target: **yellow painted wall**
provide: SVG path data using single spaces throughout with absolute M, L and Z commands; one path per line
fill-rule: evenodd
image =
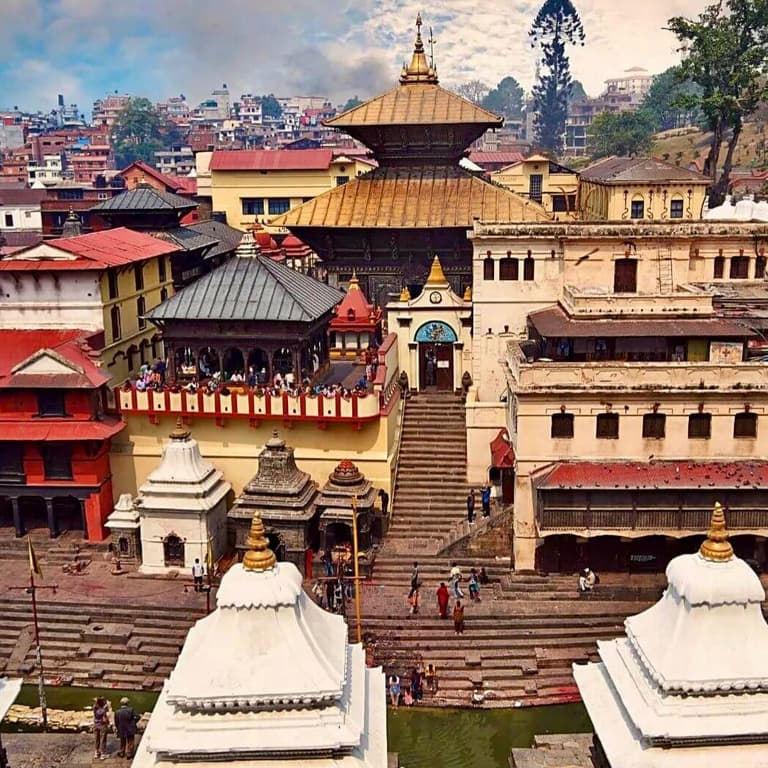
M 290 198 L 292 208 L 337 186 L 337 177 L 347 176 L 350 180 L 371 170 L 371 165 L 357 160 L 336 160 L 327 169 L 313 170 L 270 170 L 265 172 L 256 170 L 232 171 L 211 171 L 211 190 L 213 211 L 225 211 L 228 225 L 245 230 L 258 219 L 262 223 L 267 223 L 278 214 L 270 214 L 267 201 L 271 198 Z M 243 215 L 242 198 L 255 198 L 264 200 L 264 215 Z
M 553 213 L 552 195 L 577 195 L 578 189 L 578 175 L 574 173 L 562 173 L 550 174 L 548 161 L 526 160 L 507 167 L 491 174 L 491 180 L 526 198 L 529 196 L 531 175 L 539 174 L 543 175 L 542 184 L 542 203 L 548 212 Z M 558 212 L 558 216 L 564 219 L 568 218 L 568 213 Z M 576 217 L 577 213 L 574 209 L 572 217 Z
M 105 333 L 105 347 L 102 353 L 103 365 L 113 378 L 112 385 L 117 384 L 125 380 L 131 372 L 125 355 L 131 345 L 139 348 L 143 339 L 150 340 L 157 332 L 157 328 L 148 321 L 143 329 L 139 327 L 138 306 L 138 299 L 143 296 L 145 300 L 145 312 L 161 303 L 161 290 L 165 288 L 169 297 L 173 294 L 170 255 L 142 261 L 144 286 L 140 291 L 136 289 L 133 264 L 120 269 L 112 268 L 102 273 L 100 281 L 101 298 L 103 307 L 103 326 Z M 120 308 L 121 335 L 119 339 L 114 338 L 112 332 L 111 310 L 115 305 Z M 116 299 L 109 299 L 109 272 L 117 274 L 118 290 Z M 160 258 L 165 259 L 165 280 L 160 282 Z M 135 355 L 134 372 L 140 365 L 139 354 Z M 150 362 L 151 349 L 148 348 L 145 358 Z M 162 356 L 162 343 L 157 348 L 158 354 Z
M 580 183 L 579 203 L 581 211 L 581 218 L 585 220 L 631 220 L 632 200 L 644 201 L 644 220 L 671 220 L 671 200 L 681 200 L 683 204 L 682 219 L 701 219 L 706 191 L 706 182 L 696 183 L 653 185 L 643 184 L 606 184 L 582 179 Z

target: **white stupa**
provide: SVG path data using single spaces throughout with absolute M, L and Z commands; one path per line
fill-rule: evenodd
M 179 419 L 164 449 L 160 465 L 150 473 L 140 488 L 136 503 L 140 518 L 142 563 L 140 571 L 147 573 L 166 573 L 173 570 L 189 572 L 195 559 L 205 564 L 211 556 L 216 559 L 221 555 L 226 544 L 226 518 L 227 498 L 232 486 L 224 480 L 223 473 L 201 457 L 199 446 Z
M 132 768 L 308 768 L 387 768 L 385 684 L 381 668 L 367 669 L 362 645 L 349 645 L 344 617 L 325 612 L 303 592 L 300 571 L 290 562 L 277 563 L 267 543 L 261 518 L 253 517 L 245 558 L 225 574 L 218 592 L 216 610 L 191 628 L 176 666 L 164 686 L 134 760 Z
M 678 556 L 667 565 L 668 588 L 657 604 L 625 621 L 626 637 L 597 644 L 601 663 L 573 666 L 575 679 L 593 724 L 598 765 L 608 768 L 702 768 L 714 764 L 736 768 L 757 768 L 768 766 L 768 628 L 760 607 L 766 595 L 756 574 L 744 561 L 736 557 L 729 543 L 722 507 L 716 503 L 708 536 L 697 554 Z

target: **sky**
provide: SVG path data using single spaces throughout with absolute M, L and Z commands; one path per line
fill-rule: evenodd
M 430 5 L 423 0 L 117 0 L 0 0 L 0 107 L 18 106 L 25 110 L 52 109 L 59 93 L 89 116 L 93 100 L 115 91 L 160 100 L 183 93 L 193 105 L 226 82 L 232 94 L 325 95 L 340 103 L 352 96 L 371 97 L 395 84 L 402 62 L 411 56 L 416 11 L 422 11 L 426 33 L 431 25 L 436 42 L 434 52 L 441 82 L 448 87 L 477 78 L 493 86 L 507 74 L 516 77 L 527 91 L 534 79 L 537 55 L 527 39 L 530 25 L 543 0 L 438 0 Z M 662 28 L 673 15 L 696 16 L 709 0 L 574 0 L 586 31 L 586 46 L 570 50 L 572 70 L 591 96 L 601 92 L 606 77 L 619 76 L 628 67 L 641 66 L 656 74 L 678 61 L 675 37 Z

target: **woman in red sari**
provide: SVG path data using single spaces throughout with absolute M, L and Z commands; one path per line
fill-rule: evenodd
M 440 618 L 448 618 L 448 608 L 450 597 L 449 592 L 445 584 L 441 582 L 440 586 L 437 591 L 437 598 L 439 609 L 439 614 Z

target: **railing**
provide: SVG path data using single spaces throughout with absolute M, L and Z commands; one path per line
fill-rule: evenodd
M 677 292 L 665 294 L 655 294 L 598 292 L 581 289 L 575 286 L 565 285 L 563 289 L 563 303 L 569 314 L 577 316 L 624 315 L 628 316 L 685 315 L 707 316 L 713 313 L 712 295 L 686 292 Z
M 682 390 L 768 390 L 768 364 L 759 361 L 730 363 L 722 362 L 626 362 L 622 361 L 570 362 L 537 361 L 527 362 L 517 342 L 512 341 L 507 344 L 507 365 L 516 390 L 563 389 L 655 390 L 659 389 Z

